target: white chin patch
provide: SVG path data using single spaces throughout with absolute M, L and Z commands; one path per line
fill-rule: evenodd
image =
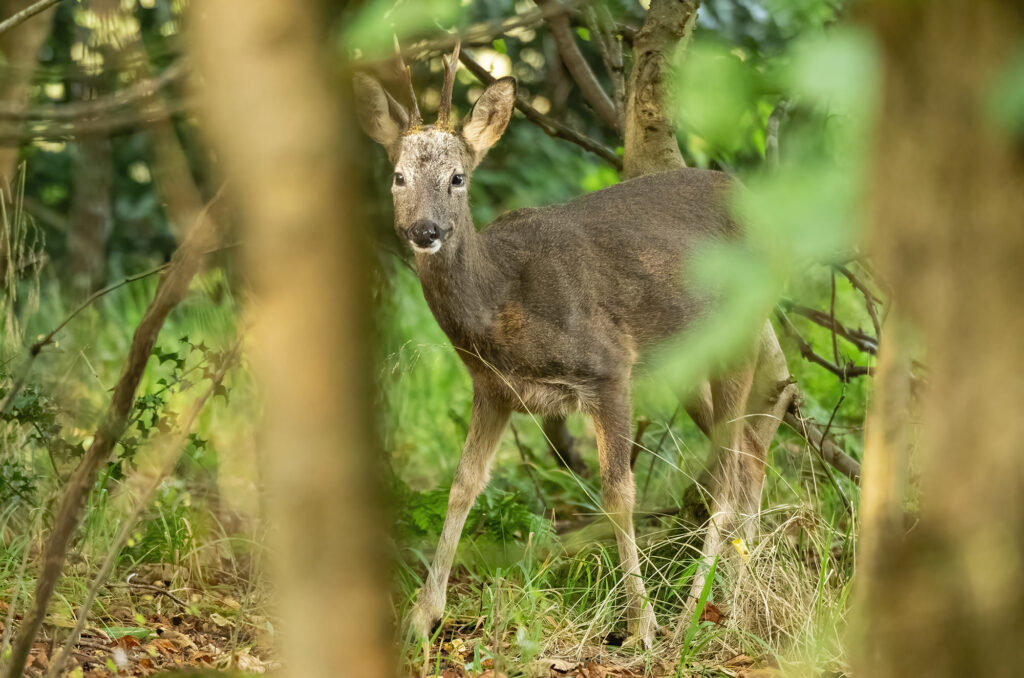
M 440 250 L 442 243 L 440 240 L 436 240 L 428 247 L 420 247 L 414 243 L 410 242 L 411 247 L 415 253 L 430 254 L 435 254 Z

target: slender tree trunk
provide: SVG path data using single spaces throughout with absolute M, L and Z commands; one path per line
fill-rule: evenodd
M 930 369 L 929 385 L 920 395 L 920 428 L 914 458 L 920 481 L 919 518 L 909 531 L 891 517 L 892 510 L 868 511 L 861 536 L 871 547 L 861 556 L 857 577 L 863 637 L 856 674 L 880 678 L 915 675 L 944 676 L 1020 676 L 1024 662 L 1024 490 L 1022 392 L 1024 317 L 1019 303 L 1024 293 L 1024 143 L 999 126 L 988 113 L 996 85 L 1024 41 L 1024 13 L 1018 4 L 989 0 L 892 3 L 876 0 L 868 13 L 881 39 L 885 58 L 885 84 L 875 166 L 872 244 L 879 268 L 891 285 L 899 314 L 924 344 Z M 889 432 L 884 418 L 873 418 L 865 452 L 865 497 L 877 491 L 879 506 L 893 505 L 902 488 L 876 470 L 891 464 L 885 456 L 900 452 L 905 435 L 897 426 Z M 884 371 L 875 396 L 890 409 L 905 410 L 906 388 L 899 370 Z
M 68 260 L 66 272 L 71 289 L 79 296 L 86 296 L 102 283 L 106 274 L 106 245 L 111 233 L 113 220 L 112 207 L 113 162 L 110 139 L 90 136 L 79 141 L 74 149 L 72 169 L 74 180 L 74 190 L 68 222 L 67 251 Z
M 386 531 L 378 493 L 368 322 L 366 265 L 369 258 L 358 225 L 354 176 L 342 164 L 356 152 L 343 139 L 350 107 L 339 105 L 324 18 L 316 10 L 318 3 L 291 3 L 278 0 L 208 0 L 193 5 L 192 20 L 200 68 L 206 80 L 208 133 L 227 166 L 230 184 L 247 223 L 250 267 L 256 286 L 256 363 L 265 388 L 264 442 L 280 611 L 285 624 L 285 657 L 290 675 L 309 678 L 345 676 L 379 678 L 394 674 L 388 643 L 387 578 L 382 555 Z

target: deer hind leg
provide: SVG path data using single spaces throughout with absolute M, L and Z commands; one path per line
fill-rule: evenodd
M 631 438 L 631 407 L 627 383 L 618 385 L 603 396 L 593 413 L 597 442 L 604 508 L 614 527 L 627 600 L 627 627 L 631 635 L 648 648 L 652 645 L 657 625 L 651 602 L 648 598 L 641 572 L 632 516 L 635 492 L 633 476 L 630 466 Z
M 766 322 L 760 335 L 756 358 L 725 376 L 712 381 L 713 423 L 711 433 L 713 456 L 708 471 L 711 502 L 708 530 L 703 550 L 703 559 L 691 587 L 691 601 L 696 600 L 703 587 L 713 558 L 730 556 L 729 543 L 739 537 L 749 544 L 755 539 L 759 522 L 760 502 L 768 451 L 780 423 L 796 392 L 796 387 L 791 381 L 785 359 L 770 322 Z
M 472 414 L 467 440 L 450 491 L 448 509 L 438 546 L 425 583 L 419 593 L 409 621 L 410 629 L 423 639 L 429 636 L 433 626 L 442 616 L 446 601 L 446 587 L 457 547 L 468 513 L 488 482 L 491 462 L 502 432 L 510 416 L 510 410 L 476 391 L 474 395 Z

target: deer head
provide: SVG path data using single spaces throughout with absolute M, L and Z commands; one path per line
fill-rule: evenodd
M 512 77 L 501 78 L 490 85 L 478 99 L 468 117 L 457 126 L 451 118 L 451 100 L 459 49 L 457 44 L 451 57 L 443 60 L 445 76 L 436 124 L 424 126 L 417 106 L 409 69 L 398 56 L 399 73 L 408 89 L 411 106 L 408 111 L 390 95 L 377 80 L 364 74 L 357 74 L 355 81 L 358 117 L 365 132 L 387 150 L 389 158 L 394 164 L 392 183 L 396 230 L 400 238 L 409 243 L 417 257 L 435 255 L 444 251 L 457 251 L 460 244 L 475 233 L 468 204 L 468 188 L 473 170 L 503 133 L 511 117 L 516 95 L 516 83 Z

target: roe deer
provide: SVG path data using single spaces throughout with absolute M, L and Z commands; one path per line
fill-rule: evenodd
M 433 563 L 409 620 L 414 631 L 425 637 L 444 612 L 448 576 L 467 515 L 488 480 L 492 456 L 512 411 L 558 416 L 577 409 L 593 416 L 604 507 L 614 526 L 626 591 L 628 631 L 649 647 L 658 626 L 641 575 L 632 519 L 634 488 L 631 467 L 631 374 L 641 351 L 685 329 L 714 303 L 687 285 L 686 261 L 700 243 L 740 237 L 739 227 L 730 216 L 726 198 L 734 182 L 724 173 L 687 169 L 633 179 L 560 205 L 510 212 L 477 233 L 467 204 L 471 173 L 502 134 L 512 115 L 518 86 L 511 77 L 497 79 L 482 93 L 468 117 L 456 128 L 450 118 L 450 100 L 457 55 L 444 61 L 445 79 L 437 123 L 422 124 L 407 68 L 401 68 L 414 105 L 408 112 L 371 76 L 356 75 L 359 119 L 366 133 L 385 147 L 394 167 L 392 190 L 397 234 L 412 247 L 425 299 L 473 378 L 473 402 L 469 433 L 451 488 L 447 515 Z M 749 358 L 712 378 L 688 410 L 712 441 L 715 462 L 708 466 L 712 514 L 704 554 L 715 555 L 736 531 L 749 538 L 756 524 L 767 447 L 785 410 L 743 421 L 749 399 L 754 414 L 769 413 L 789 375 L 760 367 L 763 355 L 779 356 L 778 342 L 767 323 L 758 346 L 752 346 Z M 762 384 L 750 398 L 753 382 Z

